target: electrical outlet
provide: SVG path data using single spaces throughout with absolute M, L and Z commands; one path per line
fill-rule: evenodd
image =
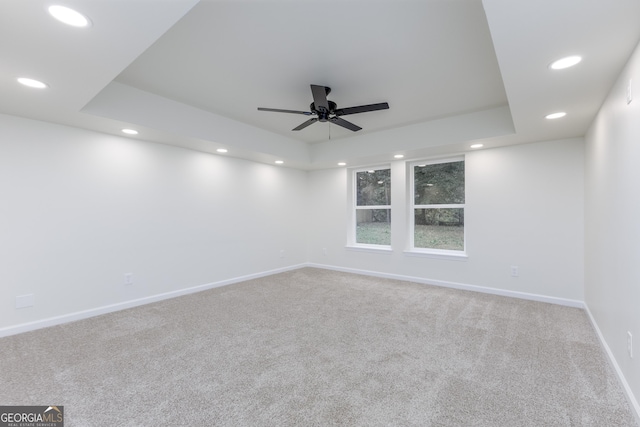
M 133 285 L 133 273 L 125 273 L 124 276 L 124 285 Z
M 281 250 L 280 253 L 280 258 L 284 258 L 285 256 L 285 250 Z
M 630 358 L 633 358 L 633 349 L 632 334 L 629 330 L 627 333 L 627 339 L 628 353 Z
M 34 294 L 26 294 L 28 295 L 16 296 L 15 303 L 16 309 L 24 308 L 34 306 L 35 302 L 35 299 Z
M 322 250 L 324 256 L 327 256 L 327 250 L 328 249 L 324 248 Z
M 511 266 L 511 276 L 514 277 L 518 277 L 519 275 L 519 267 L 517 266 Z

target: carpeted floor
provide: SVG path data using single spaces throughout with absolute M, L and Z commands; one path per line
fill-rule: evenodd
M 297 270 L 46 329 L 0 339 L 0 405 L 64 405 L 66 426 L 534 426 L 635 426 L 634 418 L 584 311 L 555 305 L 309 268 Z

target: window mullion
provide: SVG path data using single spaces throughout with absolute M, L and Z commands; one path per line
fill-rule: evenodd
M 465 204 L 430 204 L 428 205 L 413 205 L 414 210 L 415 209 L 433 209 L 452 208 L 465 208 Z
M 366 206 L 356 206 L 356 209 L 391 209 L 391 205 L 368 205 Z

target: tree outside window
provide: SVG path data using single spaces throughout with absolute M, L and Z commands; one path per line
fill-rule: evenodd
M 413 166 L 413 196 L 412 207 L 413 213 L 412 248 L 419 249 L 442 251 L 465 251 L 464 222 L 465 194 L 465 180 L 464 159 L 451 160 L 441 161 L 434 163 L 418 163 Z
M 391 246 L 391 179 L 390 168 L 385 169 L 373 169 L 355 172 L 356 203 L 355 210 L 355 218 L 356 222 L 355 239 L 356 244 Z

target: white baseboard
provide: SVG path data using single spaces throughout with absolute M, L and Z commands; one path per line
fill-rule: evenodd
M 631 407 L 635 417 L 637 425 L 640 426 L 640 405 L 638 401 L 635 397 L 623 373 L 598 326 L 598 325 L 591 313 L 587 304 L 585 302 L 585 310 L 598 337 L 601 344 L 607 355 L 611 365 L 615 371 L 619 381 L 625 393 L 625 395 Z
M 312 263 L 307 263 L 306 266 L 311 267 L 377 277 L 393 279 L 443 287 L 477 292 L 509 297 L 537 301 L 578 308 L 584 308 L 584 302 L 579 300 L 574 300 L 547 296 L 487 287 L 424 278 L 418 277 L 364 270 L 328 265 Z
M 306 264 L 300 264 L 267 271 L 246 275 L 178 290 L 137 299 L 81 311 L 8 327 L 0 328 L 0 337 L 8 336 L 52 326 L 58 325 L 109 313 L 155 302 L 190 294 L 249 280 L 298 269 L 306 266 Z
M 584 303 L 579 301 L 485 287 L 417 277 L 327 265 L 312 263 L 304 263 L 282 268 L 246 275 L 211 283 L 151 296 L 67 314 L 12 326 L 0 328 L 0 337 L 8 336 L 43 328 L 75 321 L 172 298 L 236 283 L 306 267 L 311 267 L 351 273 L 363 275 L 401 280 L 444 287 L 478 292 L 550 303 L 573 307 L 584 308 Z
M 295 265 L 242 276 L 192 287 L 109 305 L 16 325 L 0 328 L 0 337 L 8 336 L 66 323 L 143 305 L 163 300 L 232 284 L 244 281 L 267 276 L 306 267 L 311 267 L 358 274 L 363 275 L 401 280 L 438 286 L 479 292 L 544 302 L 580 308 L 584 308 L 584 303 L 579 301 L 498 289 L 438 280 L 426 279 L 418 277 L 386 273 L 312 263 L 304 263 Z

